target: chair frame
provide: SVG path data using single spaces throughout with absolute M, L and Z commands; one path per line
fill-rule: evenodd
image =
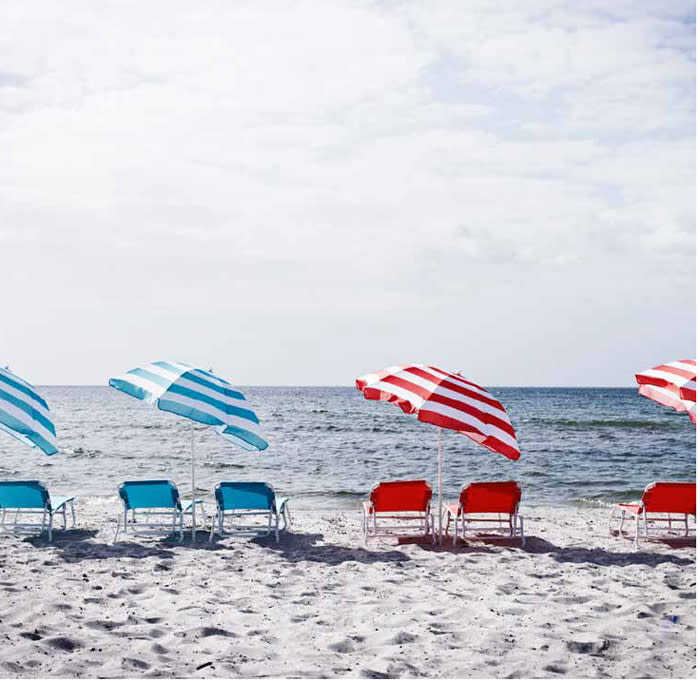
M 403 536 L 409 536 L 413 533 L 418 533 L 430 537 L 433 545 L 436 541 L 434 517 L 432 510 L 432 499 L 428 501 L 425 511 L 376 511 L 371 500 L 363 502 L 362 531 L 365 542 L 375 538 L 397 538 Z M 371 493 L 386 482 L 403 482 L 401 481 L 380 481 L 373 486 Z M 394 521 L 399 524 L 385 524 L 384 521 Z
M 0 531 L 20 534 L 24 533 L 31 534 L 38 530 L 40 535 L 47 531 L 48 540 L 52 541 L 54 527 L 53 522 L 55 514 L 60 514 L 62 521 L 62 530 L 67 530 L 67 507 L 70 506 L 71 512 L 72 529 L 76 524 L 76 517 L 74 503 L 76 497 L 55 497 L 60 501 L 54 509 L 48 488 L 38 481 L 20 481 L 35 484 L 42 490 L 45 501 L 43 508 L 35 507 L 20 507 L 4 506 L 0 507 Z M 41 515 L 41 520 L 34 522 L 24 519 L 25 515 L 32 517 Z M 12 519 L 8 521 L 8 515 L 14 515 Z
M 216 505 L 216 511 L 210 518 L 211 527 L 209 539 L 211 543 L 216 532 L 220 537 L 243 536 L 251 536 L 264 537 L 269 536 L 274 532 L 276 542 L 279 542 L 279 532 L 288 530 L 292 523 L 291 515 L 288 507 L 289 497 L 277 498 L 273 486 L 268 483 L 259 483 L 267 486 L 271 491 L 274 499 L 272 507 L 265 509 L 247 509 L 243 508 L 227 509 L 222 509 L 216 499 L 216 490 L 220 488 L 222 483 L 218 483 L 214 490 Z M 255 517 L 264 517 L 268 520 L 266 526 L 260 523 L 242 524 L 237 524 L 237 520 L 252 518 Z
M 442 510 L 446 513 L 446 528 L 449 535 L 449 525 L 453 517 L 455 522 L 453 536 L 453 545 L 456 546 L 459 535 L 465 542 L 468 534 L 478 537 L 480 533 L 489 536 L 500 536 L 504 534 L 512 538 L 520 537 L 522 548 L 527 544 L 524 532 L 524 520 L 519 511 L 519 502 L 515 506 L 513 513 L 497 512 L 473 512 L 465 513 L 461 500 L 462 493 L 473 483 L 469 483 L 462 488 L 456 516 L 454 515 L 452 505 L 445 503 Z M 516 483 L 519 490 L 521 485 Z
M 151 481 L 172 485 L 177 495 L 175 507 L 154 507 L 134 509 L 129 508 L 126 501 L 121 495 L 121 491 L 125 484 L 147 481 L 132 480 L 126 481 L 119 486 L 119 495 L 123 505 L 123 511 L 119 514 L 113 542 L 117 541 L 120 531 L 128 533 L 130 528 L 133 536 L 161 536 L 165 533 L 179 535 L 180 542 L 184 540 L 184 517 L 191 509 L 192 503 L 199 505 L 203 502 L 198 499 L 187 503 L 183 506 L 177 486 L 170 480 L 157 480 Z M 205 520 L 204 509 L 202 507 L 203 524 Z M 158 518 L 166 518 L 159 522 Z M 129 513 L 132 515 L 129 523 Z M 156 519 L 152 520 L 153 515 Z
M 691 528 L 688 521 L 691 514 L 697 523 L 695 514 L 673 513 L 658 511 L 648 511 L 644 502 L 644 494 L 654 486 L 661 483 L 654 482 L 648 485 L 645 489 L 641 499 L 638 503 L 630 504 L 612 504 L 608 527 L 611 536 L 617 532 L 617 536 L 623 536 L 624 524 L 628 517 L 632 517 L 635 521 L 634 534 L 634 547 L 639 549 L 640 528 L 645 539 L 678 538 L 679 534 L 672 534 L 676 528 L 683 531 L 682 537 L 689 537 L 691 530 L 696 531 L 695 527 Z M 615 516 L 619 512 L 619 519 Z M 617 524 L 616 529 L 613 524 Z

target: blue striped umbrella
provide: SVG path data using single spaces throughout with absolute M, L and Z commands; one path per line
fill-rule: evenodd
M 133 369 L 125 374 L 108 380 L 110 386 L 136 398 L 154 404 L 161 409 L 213 427 L 225 438 L 248 451 L 262 451 L 269 446 L 262 436 L 257 416 L 247 405 L 245 396 L 226 381 L 209 372 L 179 362 L 159 361 L 140 368 Z M 191 448 L 192 498 L 195 499 L 195 477 L 194 432 L 192 427 Z M 192 535 L 195 536 L 195 503 L 192 507 Z
M 58 452 L 56 445 L 56 431 L 50 415 L 50 409 L 46 402 L 31 385 L 11 372 L 7 369 L 0 368 L 0 428 L 27 445 L 41 449 L 45 454 L 52 455 Z

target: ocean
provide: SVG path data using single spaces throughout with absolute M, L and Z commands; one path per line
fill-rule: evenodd
M 463 484 L 475 480 L 515 479 L 522 484 L 524 505 L 595 503 L 636 499 L 650 481 L 696 479 L 696 430 L 687 417 L 642 398 L 635 389 L 585 388 L 488 388 L 507 407 L 523 454 L 519 461 L 510 461 L 453 432 L 443 431 L 446 498 L 455 498 Z M 374 484 L 382 479 L 424 478 L 434 485 L 437 477 L 437 428 L 417 421 L 393 405 L 365 400 L 356 389 L 341 387 L 241 387 L 260 419 L 271 447 L 263 453 L 247 453 L 224 440 L 209 427 L 195 426 L 198 495 L 210 492 L 219 480 L 262 480 L 271 483 L 277 491 L 292 498 L 292 508 L 356 508 Z M 48 457 L 0 432 L 0 476 L 4 479 L 41 479 L 57 494 L 69 493 L 86 496 L 113 495 L 123 479 L 166 477 L 177 483 L 184 496 L 190 489 L 190 422 L 138 401 L 107 387 L 53 386 L 40 389 L 52 408 L 61 453 Z

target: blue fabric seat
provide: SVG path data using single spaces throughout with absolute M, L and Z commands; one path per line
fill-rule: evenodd
M 277 541 L 279 541 L 279 532 L 288 528 L 292 524 L 288 506 L 288 498 L 277 499 L 273 487 L 266 482 L 220 482 L 215 489 L 216 513 L 211 519 L 210 541 L 212 541 L 215 532 L 221 536 L 240 534 L 268 535 L 274 532 Z M 267 518 L 267 524 L 240 524 L 242 520 L 246 522 L 255 516 Z M 228 520 L 229 529 L 225 528 Z
M 33 531 L 39 529 L 40 533 L 47 532 L 49 541 L 52 540 L 54 514 L 61 514 L 63 523 L 63 530 L 67 529 L 67 510 L 70 506 L 73 528 L 76 522 L 74 504 L 75 496 L 51 496 L 48 490 L 40 481 L 30 480 L 28 481 L 0 481 L 0 504 L 1 516 L 0 525 L 2 529 L 16 532 Z M 32 522 L 31 518 L 41 515 L 41 522 Z M 8 519 L 8 514 L 13 515 L 12 520 Z
M 123 511 L 118 521 L 114 540 L 115 542 L 121 529 L 127 532 L 130 528 L 136 534 L 161 534 L 168 530 L 174 534 L 179 534 L 181 541 L 184 536 L 184 514 L 191 509 L 192 503 L 199 504 L 200 500 L 183 504 L 178 490 L 175 484 L 168 480 L 136 480 L 123 482 L 119 487 L 118 492 L 123 504 Z M 152 516 L 166 519 L 160 521 L 152 520 Z

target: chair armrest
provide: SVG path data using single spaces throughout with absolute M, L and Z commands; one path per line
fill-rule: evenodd
M 50 502 L 52 511 L 55 512 L 60 511 L 62 507 L 69 503 L 74 501 L 76 497 L 72 496 L 50 496 Z
M 373 506 L 371 502 L 369 501 L 363 501 L 363 513 L 368 516 L 373 514 Z
M 193 504 L 195 505 L 204 504 L 204 500 L 200 499 L 193 499 L 195 500 L 188 501 L 186 504 L 182 505 L 182 512 L 184 513 L 192 509 Z
M 460 509 L 459 504 L 453 503 L 443 503 L 443 511 L 447 513 L 448 518 L 451 516 L 458 517 L 460 514 Z
M 625 513 L 628 513 L 632 515 L 637 515 L 641 513 L 643 508 L 641 504 L 613 504 L 613 508 L 617 508 L 621 510 Z
M 275 499 L 275 504 L 276 510 L 278 514 L 283 514 L 284 510 L 290 499 L 289 497 L 284 497 L 280 499 Z

